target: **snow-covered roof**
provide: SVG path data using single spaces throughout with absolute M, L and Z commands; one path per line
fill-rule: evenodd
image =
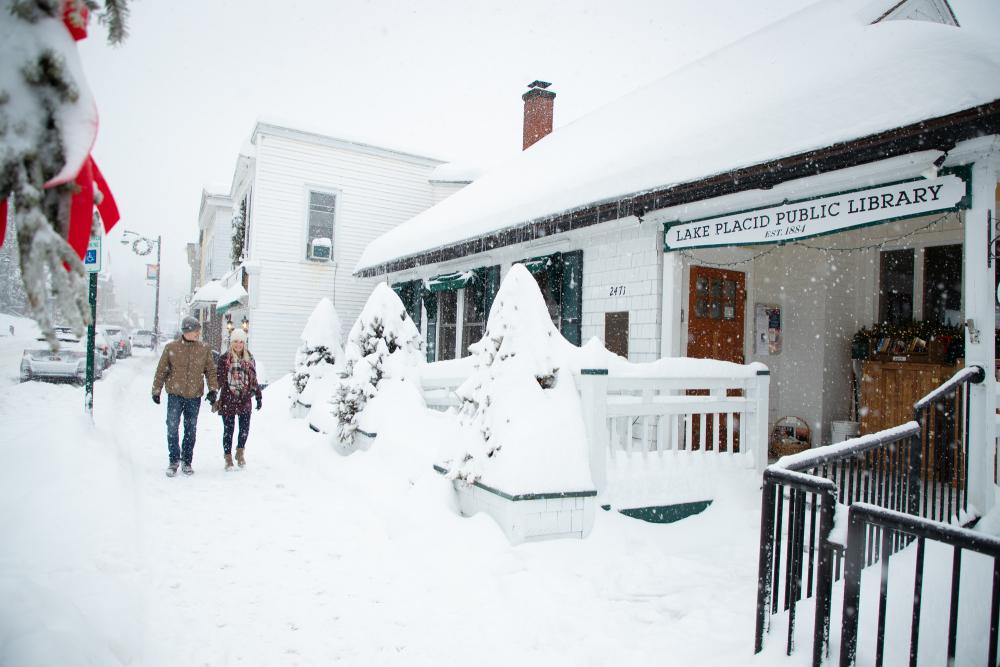
M 216 302 L 217 308 L 222 309 L 240 301 L 248 297 L 248 293 L 239 282 L 228 287 L 223 288 Z
M 210 303 L 214 304 L 218 302 L 219 298 L 225 293 L 226 289 L 220 280 L 213 280 L 199 287 L 192 296 L 192 303 Z
M 871 21 L 893 7 L 891 0 L 823 0 L 664 77 L 556 131 L 455 194 L 370 243 L 358 263 L 358 271 L 439 249 L 583 206 L 699 180 L 735 169 L 819 149 L 1000 100 L 1000 11 L 991 0 L 963 0 L 958 10 L 969 6 L 992 23 L 992 39 L 986 25 L 956 27 L 920 20 Z
M 357 136 L 347 136 L 340 132 L 335 134 L 323 128 L 295 122 L 290 122 L 277 119 L 258 118 L 249 140 L 256 146 L 258 137 L 261 133 L 290 137 L 315 143 L 390 156 L 399 159 L 406 159 L 424 163 L 442 163 L 441 159 L 431 156 L 417 149 L 400 146 L 389 147 L 372 142 Z
M 484 171 L 481 167 L 469 164 L 452 162 L 441 164 L 435 168 L 428 179 L 432 183 L 436 182 L 447 183 L 470 183 L 474 181 L 482 175 Z

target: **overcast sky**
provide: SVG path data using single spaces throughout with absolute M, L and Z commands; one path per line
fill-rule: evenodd
M 108 47 L 104 30 L 92 22 L 89 38 L 80 43 L 84 66 L 100 112 L 101 126 L 94 152 L 121 209 L 122 221 L 109 237 L 109 259 L 119 299 L 139 304 L 151 317 L 154 290 L 144 283 L 144 262 L 119 243 L 123 229 L 163 238 L 161 317 L 169 325 L 191 278 L 183 252 L 186 243 L 197 240 L 197 218 L 202 187 L 229 187 L 238 153 L 258 118 L 455 161 L 484 164 L 521 149 L 522 93 L 534 78 L 554 83 L 556 128 L 808 4 L 813 0 L 615 0 L 554 1 L 404 0 L 337 1 L 333 0 L 133 0 L 129 38 L 122 47 Z

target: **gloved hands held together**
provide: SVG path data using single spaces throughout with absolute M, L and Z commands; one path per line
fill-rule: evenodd
M 207 394 L 206 401 L 211 404 L 215 404 L 217 399 L 217 392 L 214 390 L 210 390 Z

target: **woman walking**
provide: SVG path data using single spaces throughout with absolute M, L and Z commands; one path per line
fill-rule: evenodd
M 217 378 L 220 388 L 220 393 L 215 408 L 222 417 L 224 427 L 223 434 L 223 445 L 226 471 L 233 469 L 233 460 L 231 452 L 233 436 L 237 418 L 239 423 L 236 452 L 236 462 L 241 468 L 245 466 L 245 445 L 248 437 L 251 413 L 251 399 L 256 397 L 256 409 L 260 411 L 262 404 L 262 393 L 257 378 L 254 360 L 246 346 L 246 333 L 241 329 L 235 329 L 231 335 L 229 349 L 219 360 L 217 368 Z

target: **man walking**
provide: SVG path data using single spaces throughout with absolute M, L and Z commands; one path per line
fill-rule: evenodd
M 185 475 L 193 474 L 192 462 L 196 436 L 197 421 L 204 384 L 207 380 L 209 388 L 207 402 L 215 404 L 218 388 L 215 366 L 210 349 L 207 345 L 199 341 L 201 329 L 198 319 L 188 316 L 183 319 L 181 327 L 182 335 L 180 339 L 172 341 L 165 346 L 155 373 L 152 389 L 152 400 L 159 405 L 161 389 L 166 385 L 167 397 L 167 438 L 169 457 L 169 465 L 166 471 L 168 477 L 175 476 L 179 466 Z M 184 420 L 183 448 L 179 448 L 179 425 L 182 415 Z

